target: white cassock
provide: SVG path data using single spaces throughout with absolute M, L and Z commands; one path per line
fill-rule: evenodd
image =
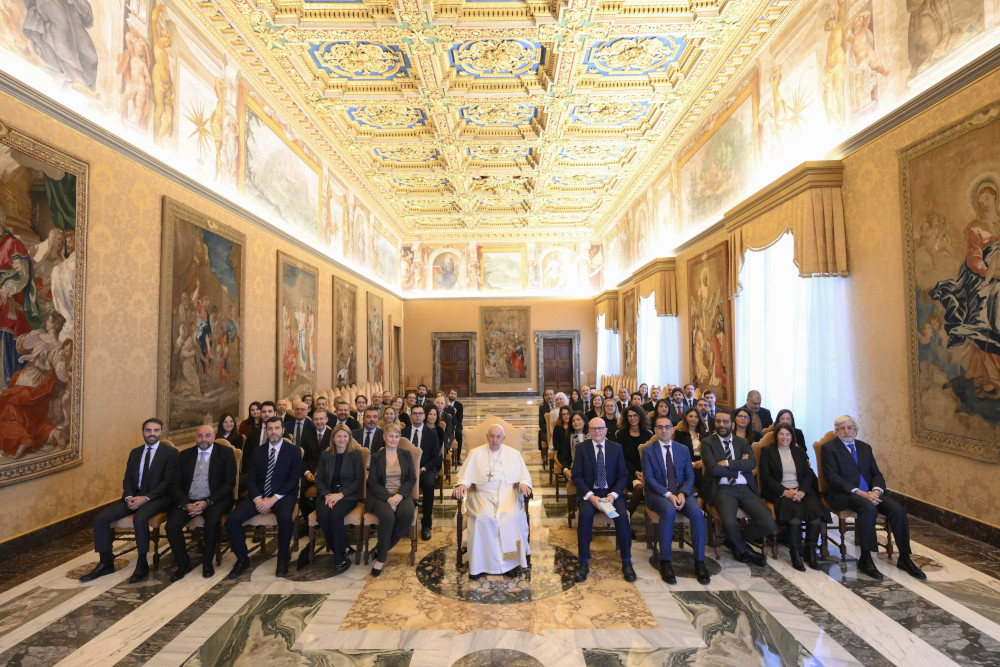
M 460 471 L 457 485 L 465 485 L 468 490 L 463 510 L 467 517 L 467 540 L 470 574 L 500 574 L 518 566 L 527 567 L 526 557 L 530 552 L 528 541 L 528 524 L 524 506 L 524 499 L 519 490 L 520 483 L 532 487 L 530 474 L 519 451 L 504 445 L 495 454 L 486 444 L 471 450 Z

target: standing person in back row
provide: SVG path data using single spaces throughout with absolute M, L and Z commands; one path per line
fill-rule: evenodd
M 458 392 L 456 388 L 452 388 L 448 394 L 448 399 L 450 406 L 454 411 L 455 418 L 454 423 L 456 450 L 456 457 L 458 466 L 463 464 L 462 457 L 463 431 L 464 407 L 463 403 L 458 400 Z
M 441 464 L 442 457 L 440 444 L 436 431 L 424 423 L 425 415 L 425 407 L 416 404 L 410 411 L 411 425 L 402 430 L 402 437 L 407 439 L 421 451 L 417 474 L 421 493 L 421 538 L 425 541 L 430 539 L 433 520 L 433 503 L 436 486 L 437 472 Z

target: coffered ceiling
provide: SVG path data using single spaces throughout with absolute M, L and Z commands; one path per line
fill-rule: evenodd
M 309 0 L 187 0 L 246 67 L 258 73 L 266 90 L 346 179 L 380 205 L 404 240 L 483 238 L 599 237 L 664 164 L 686 133 L 700 121 L 720 92 L 741 77 L 762 41 L 798 0 L 586 0 L 574 1 L 380 0 L 317 2 Z

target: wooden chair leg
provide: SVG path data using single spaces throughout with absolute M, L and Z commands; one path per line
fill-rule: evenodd
M 846 541 L 845 536 L 847 529 L 846 521 L 842 518 L 839 518 L 839 524 L 840 540 L 839 547 L 841 555 L 841 560 L 846 562 Z
M 370 525 L 363 526 L 362 532 L 364 540 L 364 545 L 363 549 L 364 553 L 364 564 L 367 565 L 370 559 L 370 541 L 371 531 L 374 526 Z M 360 545 L 360 537 L 359 540 L 359 554 L 361 550 Z
M 829 555 L 829 528 L 826 522 L 821 522 L 820 549 L 820 554 L 822 558 L 827 558 Z

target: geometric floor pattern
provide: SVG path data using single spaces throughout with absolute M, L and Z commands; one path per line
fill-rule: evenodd
M 225 579 L 234 557 L 227 552 L 213 579 L 203 579 L 198 571 L 171 585 L 172 562 L 169 553 L 146 582 L 129 585 L 135 555 L 124 553 L 114 574 L 83 585 L 75 579 L 95 564 L 89 528 L 0 567 L 0 665 L 339 665 L 424 666 L 535 665 L 603 667 L 645 665 L 1000 665 L 1000 558 L 987 546 L 912 518 L 913 550 L 929 579 L 915 581 L 883 557 L 877 562 L 886 579 L 877 582 L 857 573 L 851 544 L 846 562 L 831 554 L 820 571 L 794 571 L 784 548 L 762 568 L 732 561 L 727 552 L 706 554 L 713 581 L 704 587 L 692 577 L 690 551 L 673 551 L 678 584 L 664 585 L 650 560 L 640 508 L 634 519 L 633 563 L 639 578 L 633 585 L 623 581 L 612 537 L 595 539 L 589 580 L 576 584 L 576 533 L 568 527 L 565 495 L 557 499 L 536 450 L 537 407 L 525 399 L 470 399 L 465 401 L 467 429 L 493 414 L 527 430 L 525 456 L 534 480 L 535 497 L 531 504 L 532 569 L 518 578 L 489 577 L 473 582 L 456 565 L 455 503 L 449 499 L 436 506 L 432 540 L 419 543 L 416 568 L 409 565 L 406 541 L 395 548 L 381 577 L 373 579 L 363 564 L 331 578 L 332 561 L 325 553 L 284 580 L 275 578 L 273 556 L 254 554 L 251 574 L 234 583 Z

